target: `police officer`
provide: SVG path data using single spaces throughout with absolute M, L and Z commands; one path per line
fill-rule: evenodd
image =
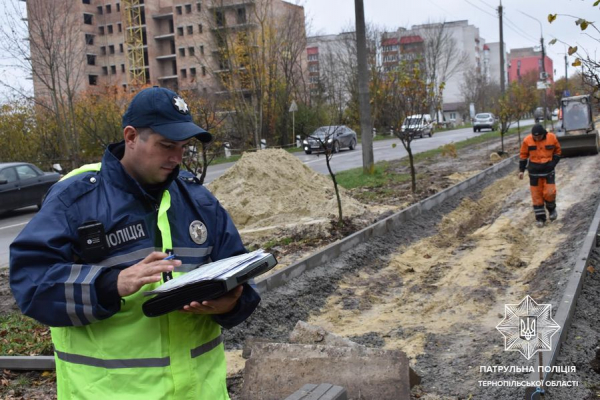
M 188 173 L 179 170 L 186 145 L 195 137 L 204 142 L 211 141 L 211 134 L 193 123 L 187 104 L 179 95 L 164 88 L 154 87 L 143 90 L 135 96 L 123 117 L 123 141 L 109 146 L 100 164 L 85 166 L 51 187 L 42 208 L 10 246 L 10 284 L 18 304 L 23 313 L 51 327 L 57 371 L 58 399 L 179 399 L 227 399 L 225 355 L 221 327 L 230 328 L 245 320 L 255 309 L 261 299 L 252 287 L 245 283 L 218 299 L 188 304 L 181 310 L 152 319 L 142 313 L 143 293 L 160 285 L 170 274 L 179 275 L 208 262 L 240 254 L 246 251 L 231 219 L 215 198 Z
M 519 173 L 518 178 L 523 180 L 525 168 L 529 171 L 530 188 L 537 227 L 543 227 L 547 219 L 546 208 L 548 211 L 548 216 L 550 220 L 555 220 L 558 216 L 556 209 L 556 199 L 555 168 L 560 160 L 561 148 L 556 136 L 552 133 L 546 131 L 544 127 L 540 124 L 535 124 L 532 128 L 531 134 L 524 138 L 520 151 Z

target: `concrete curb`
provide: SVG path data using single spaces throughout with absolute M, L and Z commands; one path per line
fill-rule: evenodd
M 400 226 L 403 222 L 408 221 L 438 206 L 444 201 L 462 192 L 478 183 L 487 177 L 512 166 L 516 166 L 517 155 L 496 164 L 476 175 L 466 180 L 444 190 L 374 224 L 329 245 L 320 251 L 309 256 L 279 271 L 268 277 L 257 282 L 258 290 L 263 293 L 283 285 L 307 271 L 320 266 L 338 257 L 345 252 L 374 237 L 382 236 Z
M 364 229 L 336 242 L 331 244 L 320 251 L 305 258 L 283 269 L 264 279 L 257 282 L 258 290 L 263 293 L 283 285 L 307 271 L 322 265 L 338 257 L 345 252 L 374 237 L 382 236 L 396 228 L 404 222 L 412 219 L 436 207 L 446 200 L 478 183 L 488 176 L 515 165 L 517 155 L 496 164 L 476 175 L 415 204 Z M 54 369 L 54 356 L 0 356 L 0 369 L 19 370 L 47 370 Z
M 600 204 L 596 211 L 578 255 L 573 269 L 571 273 L 556 313 L 553 317 L 554 321 L 561 327 L 560 334 L 555 334 L 552 339 L 552 352 L 540 352 L 541 356 L 541 364 L 538 357 L 535 357 L 534 367 L 535 372 L 530 374 L 529 381 L 535 381 L 541 380 L 538 370 L 539 366 L 550 368 L 555 365 L 562 343 L 566 338 L 572 318 L 576 308 L 576 303 L 585 279 L 586 272 L 585 271 L 592 249 L 600 244 L 597 240 L 598 230 L 600 226 Z M 550 380 L 554 372 L 551 371 L 545 375 L 544 380 Z M 528 400 L 537 398 L 527 392 L 525 398 Z

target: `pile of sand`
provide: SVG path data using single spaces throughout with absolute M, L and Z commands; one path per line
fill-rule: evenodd
M 282 149 L 268 149 L 257 152 L 246 153 L 225 174 L 206 186 L 215 195 L 230 214 L 238 229 L 245 230 L 279 227 L 290 227 L 298 225 L 319 223 L 338 215 L 337 202 L 333 185 L 329 177 L 317 173 L 306 166 L 297 158 Z M 366 206 L 346 195 L 344 190 L 340 187 L 343 212 L 343 217 L 359 215 L 366 211 Z

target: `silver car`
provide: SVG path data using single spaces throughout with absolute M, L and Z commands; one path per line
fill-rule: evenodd
M 492 131 L 498 130 L 498 121 L 492 113 L 480 113 L 475 116 L 473 122 L 473 132 L 479 132 L 483 129 L 489 129 Z

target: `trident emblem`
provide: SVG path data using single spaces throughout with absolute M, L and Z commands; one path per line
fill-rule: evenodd
M 533 316 L 521 316 L 520 319 L 520 338 L 529 341 L 537 336 L 537 317 Z

